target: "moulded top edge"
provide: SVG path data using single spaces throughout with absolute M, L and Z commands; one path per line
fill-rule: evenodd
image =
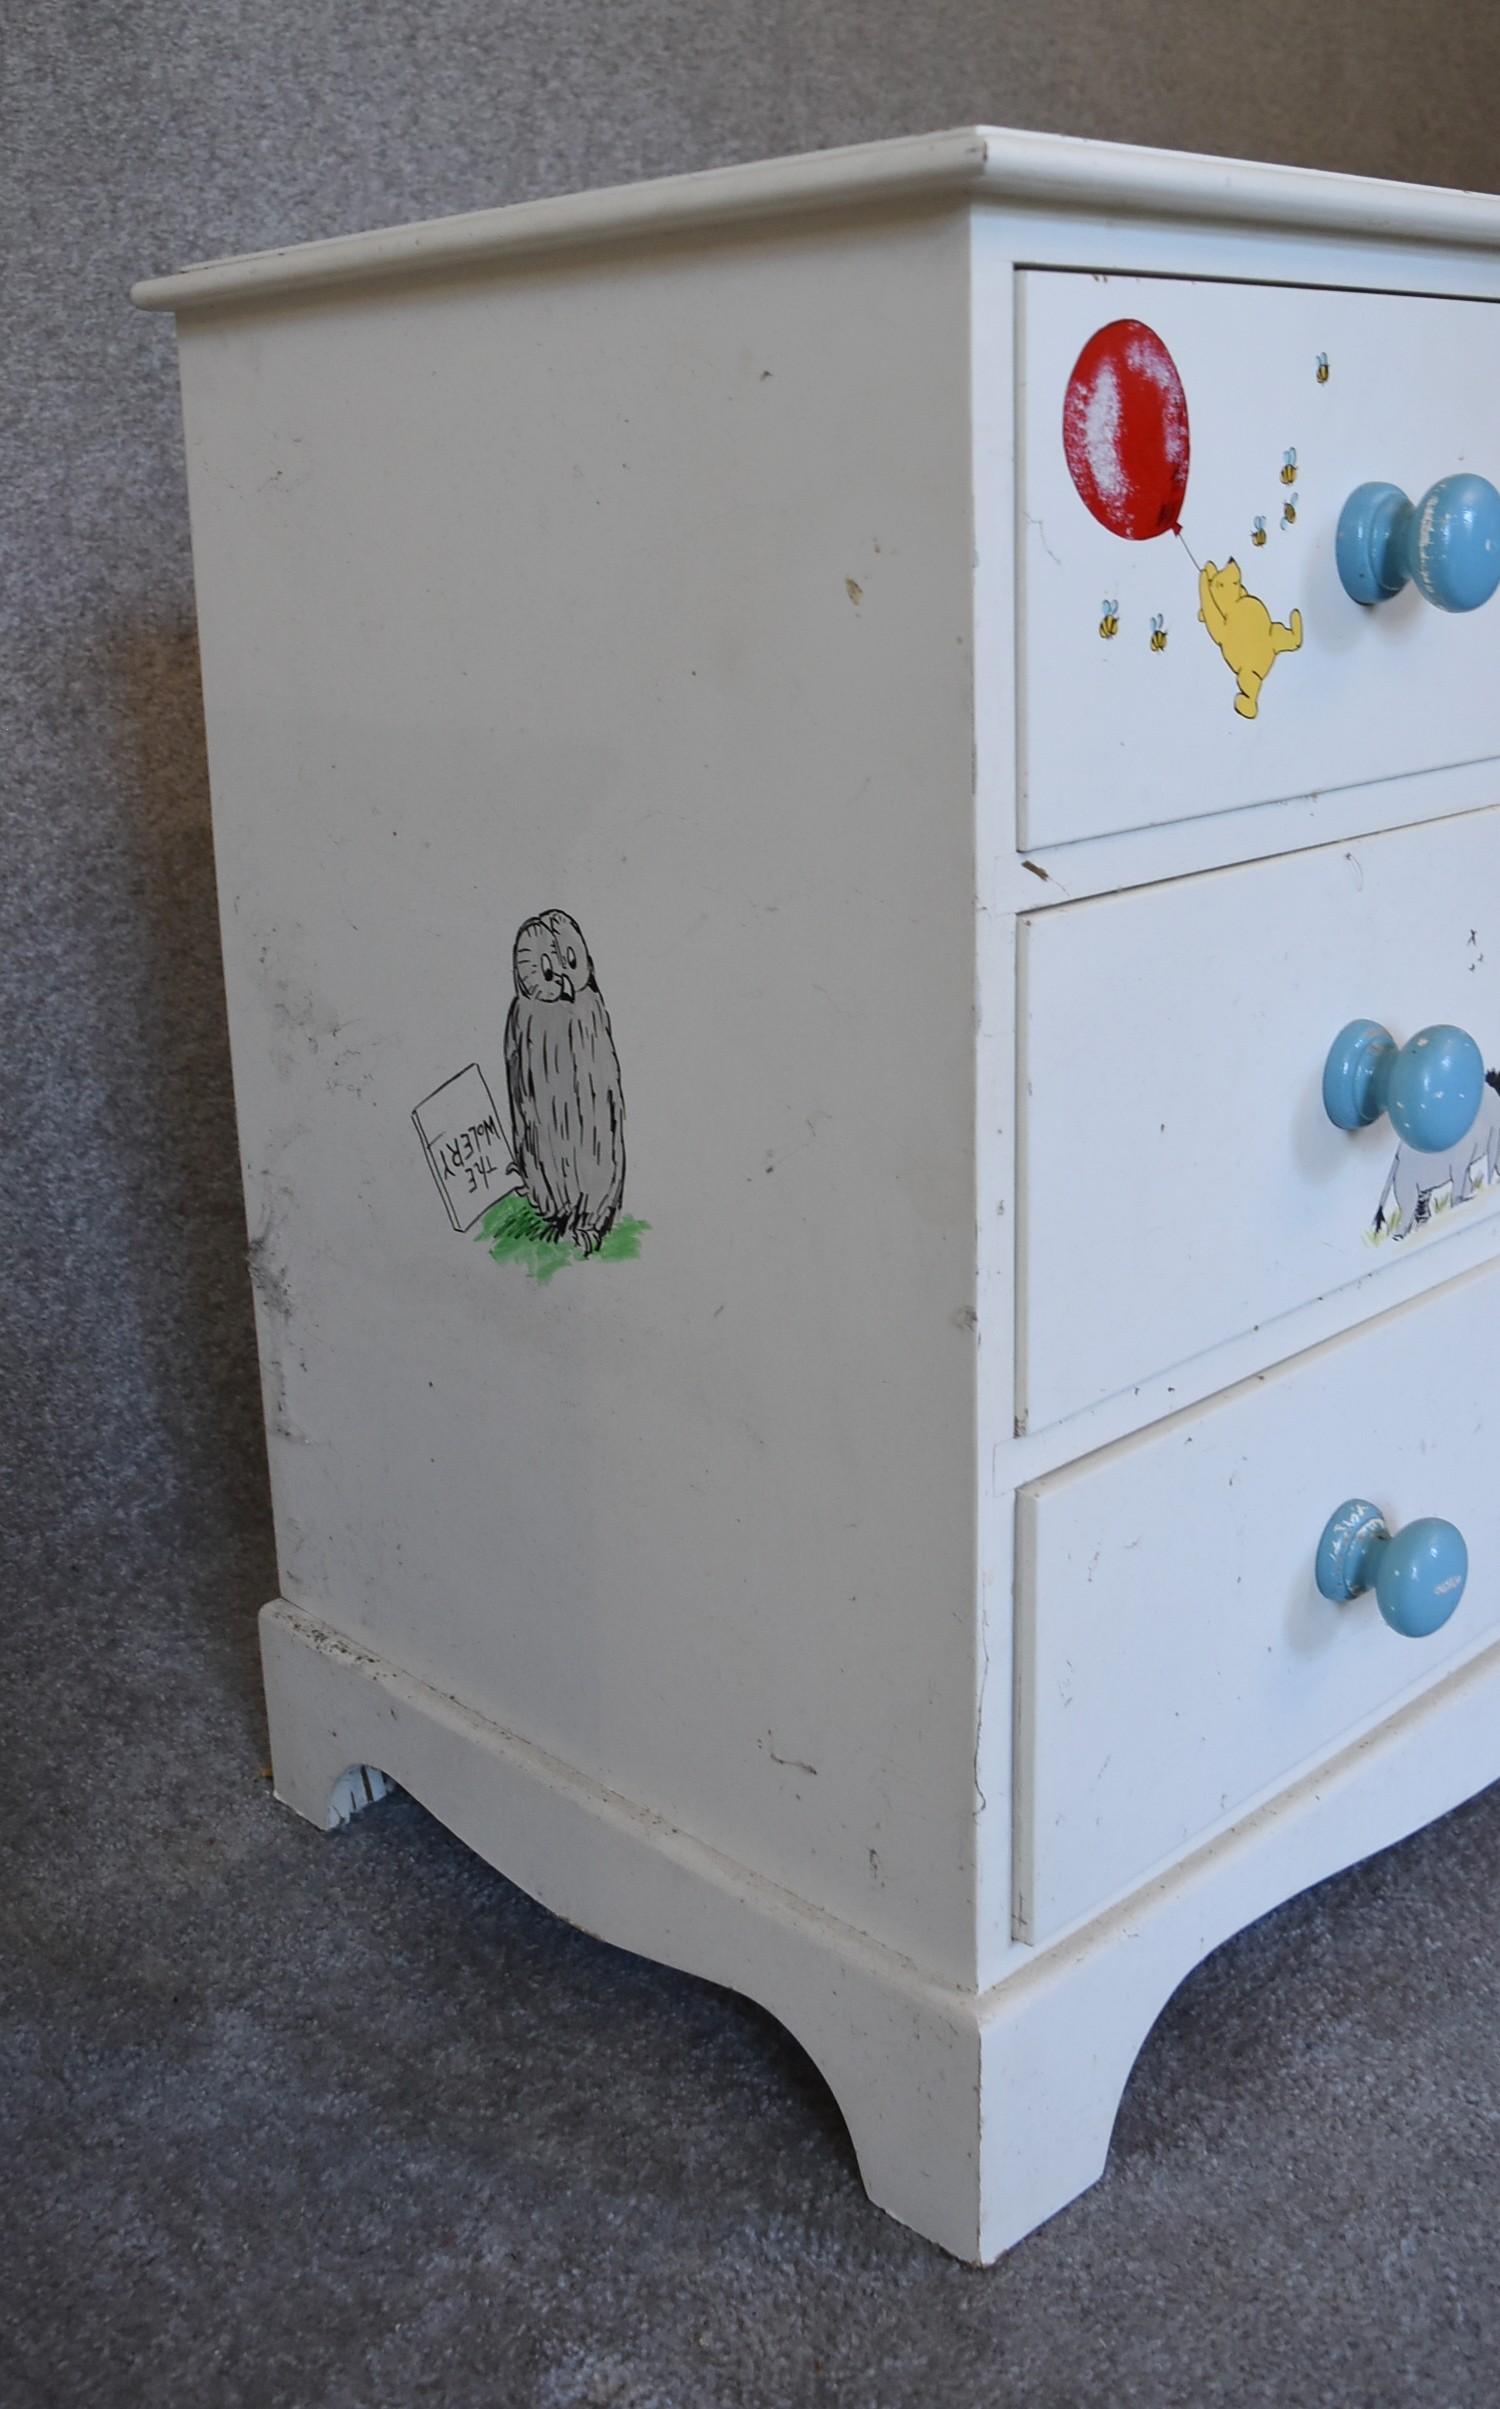
M 1500 199 L 1481 193 L 990 127 L 968 127 L 572 194 L 218 260 L 136 283 L 131 298 L 146 309 L 181 310 L 598 243 L 782 218 L 818 209 L 991 196 L 1033 205 L 1334 231 L 1381 238 L 1500 249 Z

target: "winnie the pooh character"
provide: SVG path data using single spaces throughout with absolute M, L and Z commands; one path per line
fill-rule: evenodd
M 1273 621 L 1265 604 L 1246 590 L 1238 563 L 1231 557 L 1221 569 L 1210 560 L 1200 569 L 1200 617 L 1236 677 L 1239 690 L 1234 699 L 1234 709 L 1246 719 L 1257 717 L 1259 691 L 1278 654 L 1299 648 L 1302 640 L 1301 611 L 1293 609 L 1289 625 Z

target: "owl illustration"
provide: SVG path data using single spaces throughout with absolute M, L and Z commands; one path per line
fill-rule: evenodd
M 523 923 L 514 944 L 515 995 L 509 1008 L 505 1044 L 514 1169 L 549 1235 L 573 1243 L 586 1255 L 596 1251 L 616 1218 L 622 1200 L 625 1166 L 622 1080 L 610 1022 L 583 933 L 569 914 L 553 908 Z

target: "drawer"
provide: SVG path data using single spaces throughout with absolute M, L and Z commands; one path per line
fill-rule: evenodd
M 1491 1213 L 1500 1195 L 1500 1091 L 1485 1085 L 1471 1136 L 1448 1156 L 1401 1149 L 1385 1117 L 1352 1134 L 1332 1126 L 1321 1100 L 1323 1061 L 1336 1032 L 1357 1016 L 1379 1021 L 1401 1042 L 1444 1020 L 1471 1031 L 1488 1066 L 1500 1063 L 1500 811 L 1492 810 L 1025 915 L 1019 924 L 1020 1070 L 1017 1417 L 1022 1428 L 1037 1429 L 1363 1277 L 1378 1275 Z
M 1027 1937 L 1043 1938 L 1097 1909 L 1329 1753 L 1420 1688 L 1500 1622 L 1500 1483 L 1496 1477 L 1495 1359 L 1500 1345 L 1500 1271 L 1490 1266 L 1164 1424 L 1019 1492 L 1017 1525 L 1018 1919 Z M 1325 1520 L 1348 1498 L 1371 1500 L 1393 1528 L 1428 1514 L 1455 1522 L 1469 1544 L 1469 1586 L 1448 1623 L 1422 1640 L 1389 1629 L 1370 1594 L 1334 1606 L 1315 1587 L 1314 1557 Z
M 1499 607 L 1459 615 L 1423 602 L 1414 586 L 1371 609 L 1350 600 L 1337 577 L 1333 539 L 1343 502 L 1364 481 L 1391 481 L 1415 501 L 1440 478 L 1467 468 L 1500 481 L 1493 398 L 1500 380 L 1500 309 L 1492 302 L 1030 270 L 1019 275 L 1020 597 L 1020 843 L 1030 849 L 1500 755 Z M 1234 565 L 1249 601 L 1217 642 L 1200 614 L 1199 570 Z M 1267 654 L 1252 718 L 1239 707 L 1238 666 L 1297 634 L 1298 648 Z

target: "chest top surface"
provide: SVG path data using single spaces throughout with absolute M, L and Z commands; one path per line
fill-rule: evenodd
M 143 308 L 181 311 L 399 275 L 657 236 L 686 235 L 821 212 L 926 202 L 989 201 L 1063 214 L 1102 209 L 1124 216 L 1303 231 L 1492 251 L 1500 248 L 1500 198 L 1474 192 L 988 126 L 965 127 L 553 197 L 197 264 L 137 283 L 132 297 Z

